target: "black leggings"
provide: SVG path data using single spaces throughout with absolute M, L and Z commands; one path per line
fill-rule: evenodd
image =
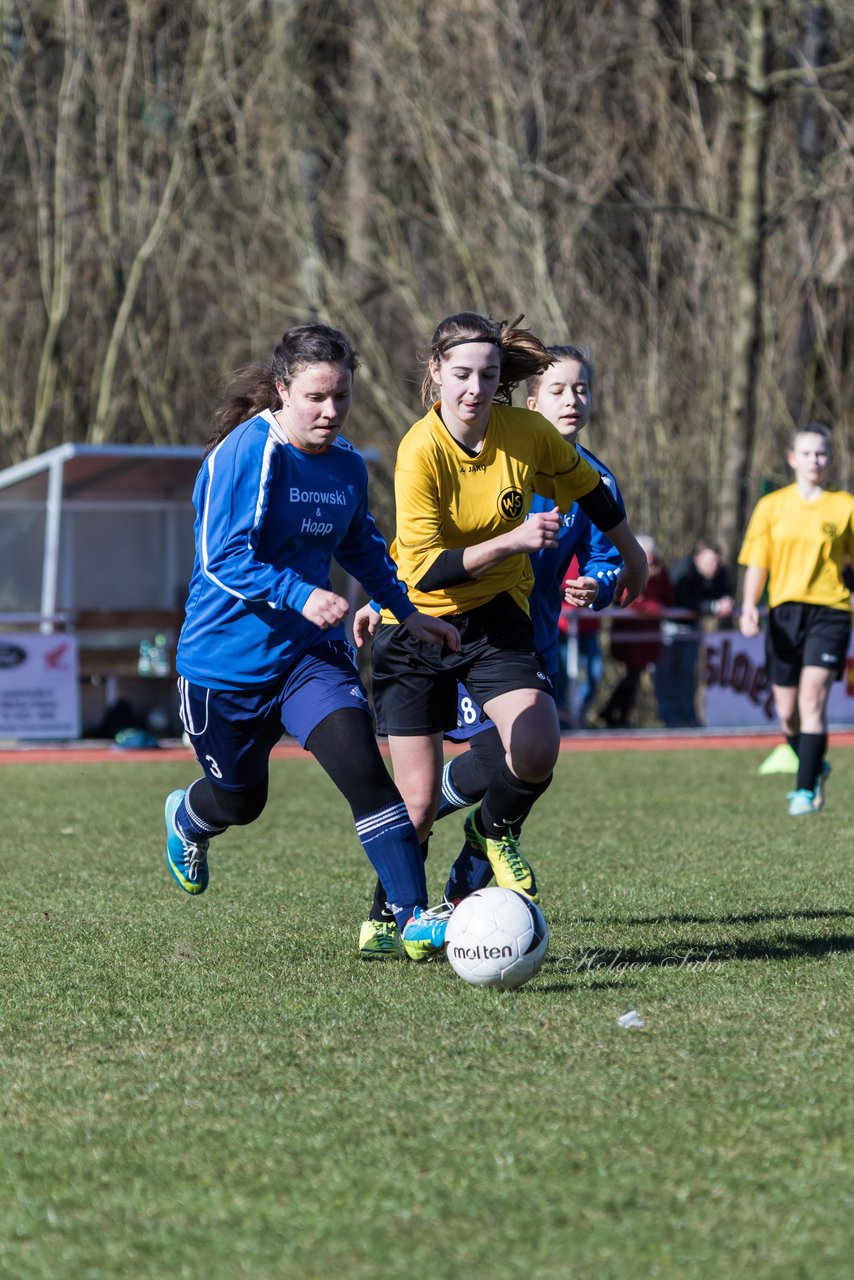
M 477 734 L 469 740 L 469 749 L 454 757 L 450 765 L 450 781 L 456 791 L 474 801 L 479 800 L 483 797 L 496 770 L 505 757 L 505 750 L 497 728 L 493 725 Z
M 322 720 L 309 735 L 306 746 L 334 783 L 350 806 L 354 819 L 400 801 L 400 795 L 379 751 L 370 716 L 360 709 L 354 707 L 336 710 Z M 188 791 L 188 806 L 211 830 L 222 831 L 233 825 L 246 825 L 256 820 L 265 807 L 268 796 L 268 777 L 249 790 L 234 792 L 217 787 L 206 778 L 197 780 Z
M 356 708 L 345 708 L 334 711 L 318 724 L 309 736 L 306 745 L 350 805 L 354 819 L 393 803 L 400 803 L 401 796 L 381 756 L 370 716 Z

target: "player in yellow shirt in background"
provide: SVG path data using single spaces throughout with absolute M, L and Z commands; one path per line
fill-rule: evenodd
M 396 780 L 425 849 L 440 797 L 444 731 L 456 726 L 459 679 L 497 727 L 506 753 L 492 775 L 482 802 L 466 822 L 466 836 L 488 857 L 499 885 L 515 888 L 537 901 L 536 878 L 514 835 L 514 826 L 549 785 L 561 741 L 557 710 L 543 662 L 535 650 L 528 601 L 533 582 L 530 554 L 556 545 L 562 515 L 575 501 L 620 550 L 624 564 L 613 595 L 616 604 L 628 605 L 646 585 L 647 560 L 617 503 L 597 473 L 540 413 L 510 406 L 513 387 L 550 367 L 554 357 L 530 331 L 467 311 L 442 320 L 433 336 L 421 394 L 428 413 L 412 426 L 399 445 L 395 471 L 396 537 L 390 551 L 415 607 L 453 622 L 462 636 L 461 652 L 428 654 L 426 646 L 409 644 L 402 628 L 386 610 L 373 642 L 373 695 L 379 731 L 387 733 Z M 535 491 L 556 505 L 526 519 Z
M 783 732 L 798 757 L 796 789 L 788 794 L 789 813 L 794 816 L 813 814 L 823 807 L 825 782 L 831 770 L 825 758 L 828 739 L 827 708 L 831 685 L 843 675 L 851 630 L 851 594 L 842 575 L 854 558 L 854 494 L 825 486 L 832 459 L 831 437 L 827 427 L 812 424 L 795 429 L 787 457 L 795 482 L 760 499 L 752 514 L 738 560 L 745 567 L 740 632 L 749 637 L 759 634 L 759 602 L 767 581 L 769 589 L 769 615 L 766 636 L 766 666 Z

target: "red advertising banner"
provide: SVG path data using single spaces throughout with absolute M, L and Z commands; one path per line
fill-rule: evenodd
M 747 639 L 734 631 L 710 633 L 704 636 L 701 673 L 704 690 L 704 721 L 708 727 L 738 727 L 767 726 L 776 720 L 770 684 L 765 673 L 764 636 Z M 829 723 L 841 725 L 854 724 L 854 637 L 852 637 L 844 678 L 833 685 L 828 706 Z

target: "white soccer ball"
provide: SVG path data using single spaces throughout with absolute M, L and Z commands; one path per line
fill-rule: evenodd
M 548 944 L 548 925 L 539 907 L 522 894 L 512 890 L 488 886 L 463 899 L 449 918 L 445 936 L 447 957 L 455 972 L 469 984 L 505 989 L 518 988 L 538 972 L 544 960 Z

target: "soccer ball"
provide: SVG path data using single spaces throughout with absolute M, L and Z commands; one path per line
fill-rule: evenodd
M 449 918 L 445 935 L 447 957 L 455 972 L 469 984 L 505 989 L 518 988 L 538 972 L 544 960 L 548 944 L 548 925 L 539 907 L 522 894 L 505 888 L 487 887 L 463 899 Z

